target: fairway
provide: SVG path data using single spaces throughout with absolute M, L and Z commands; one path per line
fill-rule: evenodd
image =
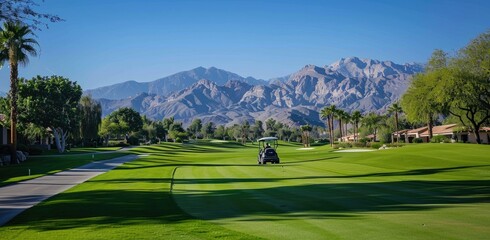
M 234 230 L 270 239 L 446 239 L 483 239 L 490 235 L 490 184 L 489 177 L 490 163 L 485 158 L 489 152 L 489 146 L 471 146 L 471 152 L 466 148 L 470 145 L 449 145 L 443 146 L 431 144 L 364 153 L 334 153 L 325 147 L 299 153 L 289 148 L 281 148 L 283 164 L 260 166 L 254 164 L 253 158 L 224 159 L 208 166 L 182 166 L 175 171 L 174 178 L 173 195 L 180 207 L 195 217 L 215 222 Z
M 307 151 L 299 151 L 300 145 L 281 143 L 278 152 L 281 158 L 281 164 L 256 165 L 257 146 L 222 142 L 201 142 L 197 144 L 166 144 L 136 148 L 130 151 L 144 156 L 56 196 L 28 210 L 0 229 L 0 239 L 216 239 L 445 239 L 487 239 L 490 234 L 490 147 L 464 144 L 415 144 L 400 148 L 368 152 L 335 152 L 328 146 L 317 146 Z

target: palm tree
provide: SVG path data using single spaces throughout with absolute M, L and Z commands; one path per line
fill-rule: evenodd
M 321 117 L 327 119 L 327 125 L 329 132 L 329 137 L 330 145 L 333 146 L 334 140 L 334 124 L 333 126 L 334 118 L 334 112 L 338 111 L 335 105 L 325 106 L 321 111 Z
M 381 124 L 382 117 L 377 114 L 373 112 L 371 112 L 363 117 L 362 121 L 362 125 L 373 132 L 374 138 L 373 137 L 373 142 L 376 142 L 377 129 Z
M 362 113 L 361 115 L 360 111 L 356 110 L 351 115 L 351 119 L 354 124 L 354 141 L 357 142 L 358 140 L 358 136 L 359 126 L 359 122 L 360 122 L 362 118 Z M 357 135 L 356 133 L 357 131 Z
M 312 129 L 312 128 L 309 124 L 300 126 L 300 128 L 303 134 L 303 143 L 305 148 L 309 147 L 310 145 L 310 143 L 309 136 Z
M 344 133 L 346 137 L 348 134 L 348 124 L 350 123 L 351 119 L 351 117 L 349 113 L 345 111 L 343 111 L 342 117 L 341 117 L 343 121 L 345 126 L 345 130 Z
M 342 142 L 343 133 L 342 126 L 343 115 L 346 112 L 341 109 L 337 109 L 334 113 L 335 117 L 337 117 L 339 125 L 340 137 Z
M 331 146 L 333 145 L 331 137 L 331 127 L 330 122 L 331 114 L 328 108 L 329 107 L 325 107 L 320 111 L 320 115 L 322 119 L 326 119 L 327 121 L 327 125 L 326 123 L 329 133 L 329 139 Z
M 399 141 L 398 126 L 398 113 L 402 113 L 403 111 L 400 105 L 396 102 L 397 103 L 393 103 L 388 109 L 388 113 L 393 114 L 394 112 L 395 124 L 395 131 L 397 134 L 397 142 Z
M 32 38 L 28 38 L 29 35 L 34 33 L 26 26 L 19 23 L 9 22 L 5 22 L 2 28 L 0 28 L 0 65 L 2 65 L 8 61 L 10 68 L 10 85 L 11 107 L 11 143 L 14 155 L 17 143 L 16 134 L 17 112 L 17 92 L 18 70 L 18 66 L 20 63 L 23 67 L 29 63 L 28 55 L 37 56 L 37 52 L 34 45 L 38 45 L 37 41 Z

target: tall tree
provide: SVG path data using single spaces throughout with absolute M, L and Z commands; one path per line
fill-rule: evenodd
M 373 139 L 374 143 L 376 141 L 377 131 L 380 126 L 381 126 L 383 118 L 379 115 L 373 112 L 370 112 L 362 118 L 362 125 L 365 127 L 374 135 Z
M 194 136 L 197 141 L 198 135 L 202 129 L 202 123 L 201 119 L 197 118 L 195 119 L 194 119 L 188 129 L 191 134 L 194 135 Z
M 45 128 L 50 128 L 54 136 L 57 148 L 60 153 L 65 151 L 67 137 L 70 131 L 79 130 L 80 116 L 79 108 L 79 103 L 82 93 L 81 87 L 75 82 L 73 82 L 66 78 L 57 76 L 47 77 L 41 77 L 39 76 L 30 80 L 21 83 L 19 87 L 19 99 L 21 114 L 19 116 L 23 122 L 29 122 Z
M 22 23 L 32 29 L 40 30 L 40 26 L 48 27 L 48 23 L 46 21 L 53 23 L 63 21 L 59 16 L 50 14 L 37 12 L 34 8 L 40 5 L 32 0 L 0 0 L 0 21 L 9 22 L 17 22 Z
M 344 112 L 342 109 L 338 109 L 334 112 L 334 116 L 338 119 L 340 135 L 341 140 L 342 142 L 343 132 L 342 127 L 342 123 Z
M 305 148 L 311 147 L 310 146 L 310 133 L 312 129 L 312 128 L 309 124 L 300 126 L 300 128 L 302 132 L 303 140 L 303 144 Z
M 354 141 L 356 142 L 358 141 L 359 129 L 359 124 L 362 118 L 362 115 L 360 111 L 356 110 L 351 115 L 351 119 L 354 124 Z
M 275 119 L 271 118 L 270 118 L 265 121 L 266 130 L 266 136 L 276 136 L 277 134 L 277 128 L 276 130 L 277 121 Z
M 212 137 L 216 129 L 216 128 L 213 122 L 209 122 L 205 124 L 202 130 L 202 132 L 205 138 L 208 139 L 209 139 L 210 135 Z
M 438 101 L 444 106 L 446 111 L 459 118 L 461 123 L 466 126 L 469 126 L 475 135 L 477 143 L 481 143 L 479 132 L 482 125 L 489 121 L 490 117 L 490 29 L 473 40 L 464 48 L 460 50 L 456 58 L 452 60 L 447 69 L 441 69 L 435 73 L 443 80 L 438 82 L 438 90 L 434 93 Z
M 121 128 L 121 132 L 118 133 L 121 134 L 129 134 L 135 132 L 137 132 L 141 130 L 143 126 L 143 120 L 140 114 L 132 108 L 125 107 L 117 110 L 113 112 L 108 116 L 111 121 L 115 123 L 122 123 L 126 124 L 127 128 Z
M 170 130 L 170 128 L 174 122 L 175 121 L 174 117 L 169 117 L 171 118 L 164 118 L 163 121 L 163 126 L 165 130 L 165 142 L 168 142 L 168 134 Z
M 219 139 L 226 140 L 226 136 L 227 136 L 225 127 L 222 125 L 220 125 L 216 128 L 215 133 L 215 137 Z
M 281 128 L 280 128 L 278 132 L 280 133 L 277 135 L 281 136 L 282 140 L 284 140 L 288 142 L 290 141 L 291 137 L 291 136 L 293 132 L 290 127 L 285 125 Z
M 334 114 L 337 110 L 336 106 L 334 105 L 324 107 L 321 111 L 320 114 L 323 119 L 327 119 L 327 126 L 329 130 L 329 137 L 330 145 L 333 146 L 334 140 Z
M 169 133 L 170 137 L 172 138 L 174 142 L 183 142 L 188 136 L 187 132 L 184 130 L 182 122 L 175 122 L 170 126 Z
M 102 119 L 102 109 L 101 104 L 89 96 L 82 96 L 79 106 L 81 115 L 80 128 L 80 136 L 85 140 L 92 140 L 98 138 L 98 134 L 100 126 Z
M 159 141 L 162 141 L 162 139 L 164 140 L 167 133 L 163 123 L 163 121 L 156 121 L 155 124 L 156 136 Z
M 403 112 L 403 110 L 400 105 L 396 102 L 395 101 L 388 109 L 388 113 L 393 114 L 395 122 L 395 132 L 397 132 L 397 143 L 399 139 L 398 128 L 399 125 L 398 120 L 398 114 Z
M 250 124 L 246 119 L 241 126 L 241 136 L 242 144 L 245 144 L 248 138 L 250 130 Z
M 34 46 L 38 45 L 37 41 L 29 36 L 33 34 L 31 30 L 26 26 L 19 23 L 9 22 L 5 22 L 3 26 L 0 30 L 0 67 L 4 65 L 5 62 L 9 61 L 10 71 L 10 86 L 11 108 L 11 144 L 13 149 L 16 149 L 17 141 L 17 134 L 16 129 L 18 110 L 17 104 L 18 76 L 18 65 L 24 66 L 28 64 L 29 60 L 28 56 L 37 56 L 37 52 Z M 15 156 L 13 159 L 17 159 Z M 14 153 L 12 153 L 13 157 Z
M 263 126 L 263 122 L 257 119 L 252 127 L 253 137 L 255 139 L 261 138 L 263 136 L 264 132 Z
M 412 123 L 423 122 L 427 123 L 429 134 L 429 141 L 433 135 L 432 129 L 434 120 L 438 115 L 440 113 L 444 111 L 444 104 L 438 101 L 439 97 L 436 93 L 437 92 L 441 82 L 446 82 L 445 78 L 447 77 L 445 69 L 448 63 L 447 54 L 440 50 L 435 50 L 430 58 L 426 67 L 426 72 L 415 75 L 408 89 L 402 97 L 400 103 L 403 110 L 404 111 L 408 121 Z
M 341 118 L 345 127 L 344 130 L 344 136 L 347 136 L 348 134 L 348 124 L 350 123 L 351 119 L 351 117 L 349 113 L 345 111 L 344 110 L 341 116 Z

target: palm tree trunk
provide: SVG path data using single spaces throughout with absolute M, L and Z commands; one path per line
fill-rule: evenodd
M 357 142 L 357 138 L 356 134 L 357 128 L 356 130 L 357 126 L 357 123 L 354 123 L 353 129 L 354 131 L 354 142 Z
M 331 135 L 330 119 L 330 118 L 331 117 L 327 117 L 327 125 L 329 137 L 329 141 L 331 146 L 332 146 Z
M 342 127 L 343 129 L 342 125 L 342 121 L 339 117 L 338 123 L 339 121 L 339 127 L 340 135 L 340 139 L 341 143 L 342 141 L 343 133 L 342 135 L 343 132 Z
M 350 134 L 348 132 L 349 128 L 348 124 L 350 123 L 346 123 L 345 135 L 347 136 Z
M 429 114 L 428 126 L 429 136 L 428 142 L 430 142 L 431 138 L 432 140 L 433 134 L 433 130 L 432 132 L 433 125 L 432 114 Z
M 14 51 L 10 51 L 9 55 L 10 59 L 10 78 L 11 110 L 11 137 L 10 142 L 12 149 L 11 158 L 14 163 L 19 163 L 17 159 L 16 153 L 17 139 L 16 129 L 17 117 L 17 86 L 18 70 L 18 66 L 16 60 L 15 62 L 16 57 L 16 53 Z
M 398 125 L 398 112 L 395 112 L 395 131 L 397 135 L 396 143 L 397 142 L 398 144 L 399 140 Z

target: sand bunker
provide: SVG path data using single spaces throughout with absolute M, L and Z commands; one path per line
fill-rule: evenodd
M 312 150 L 315 148 L 298 148 L 300 149 L 296 149 L 299 150 Z
M 346 149 L 344 150 L 339 150 L 334 152 L 367 152 L 376 151 L 372 149 Z

